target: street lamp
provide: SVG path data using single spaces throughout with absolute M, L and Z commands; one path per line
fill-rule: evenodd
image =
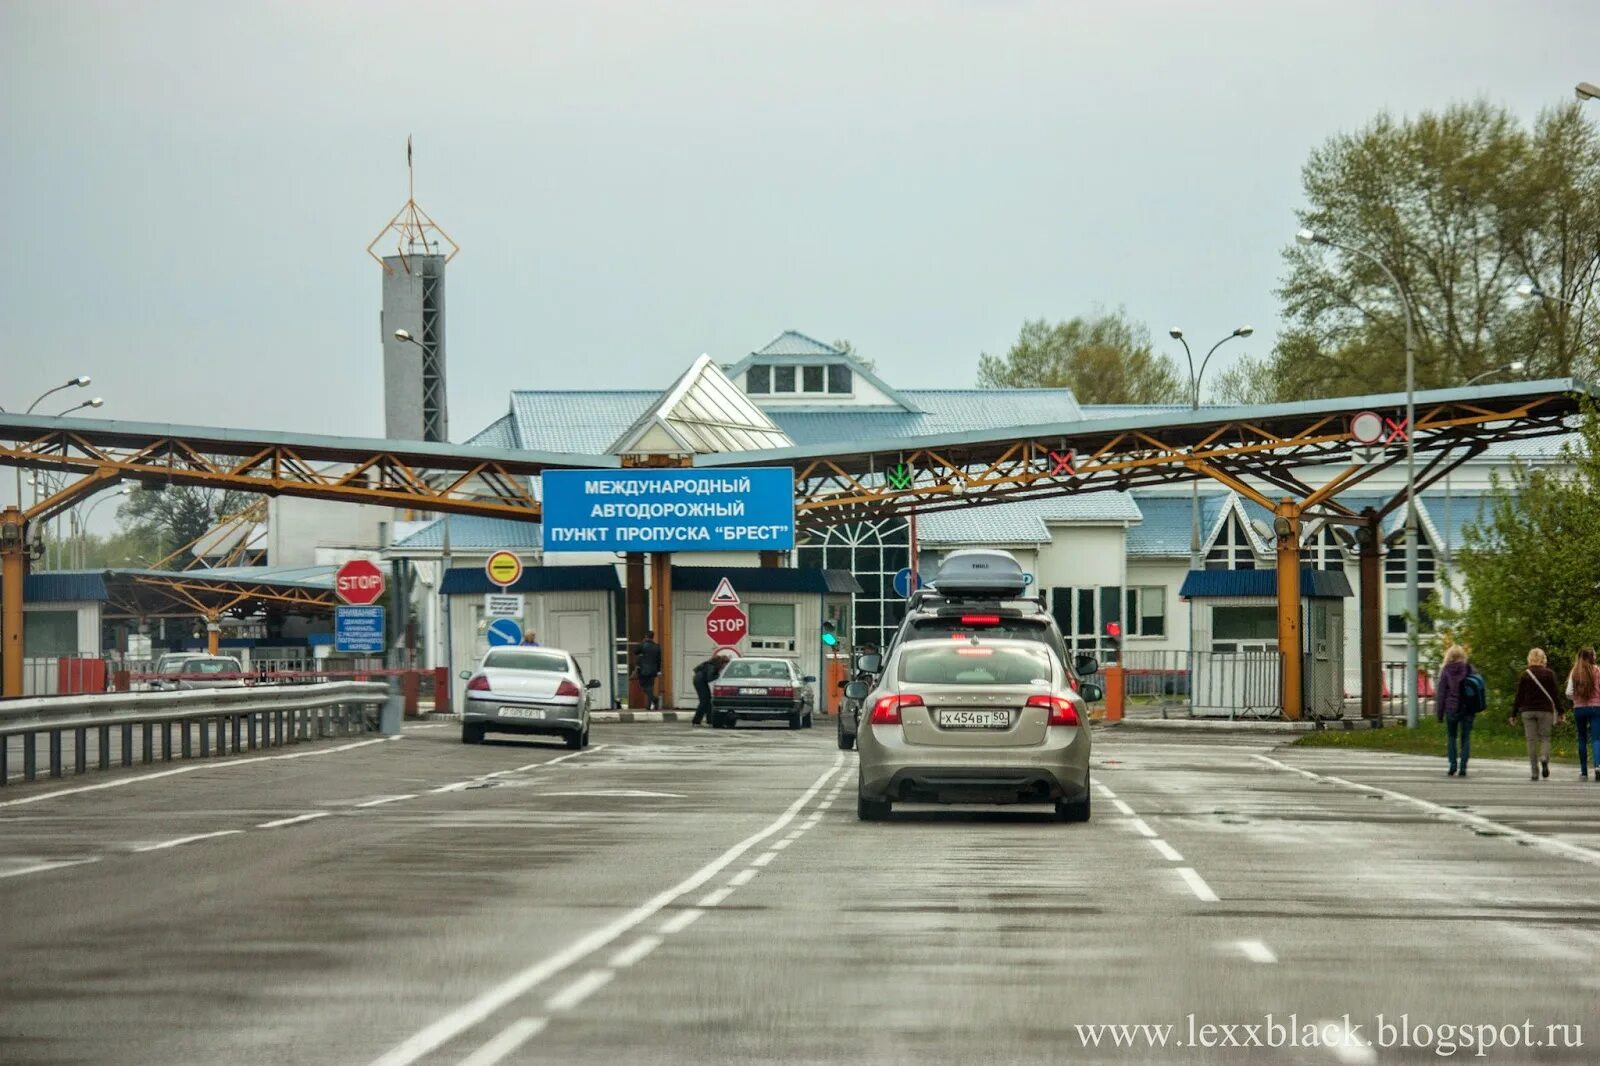
M 73 509 L 72 514 L 77 534 L 73 562 L 77 568 L 83 568 L 86 558 L 86 541 L 90 519 L 101 504 L 113 499 L 125 498 L 134 491 L 134 485 L 130 482 L 122 482 L 113 493 L 104 495 L 88 503 L 81 520 L 76 518 L 77 508 Z
M 1560 303 L 1573 307 L 1579 306 L 1576 302 L 1546 291 L 1539 286 L 1529 283 L 1524 283 L 1516 287 L 1515 294 L 1520 298 L 1526 300 L 1537 299 Z
M 96 397 L 78 404 L 72 406 L 58 413 L 55 417 L 63 417 L 73 411 L 84 408 L 99 408 L 103 406 L 104 402 L 103 398 Z
M 1588 99 L 1600 99 L 1600 87 L 1590 82 L 1579 82 L 1575 87 L 1575 95 L 1578 100 L 1582 101 Z
M 34 400 L 27 409 L 25 414 L 31 414 L 40 402 L 49 396 L 68 388 L 77 387 L 87 387 L 91 382 L 91 378 L 85 374 L 68 380 L 64 383 L 47 390 Z
M 394 331 L 393 335 L 396 340 L 417 345 L 420 349 L 424 345 L 410 334 L 408 330 L 401 328 Z
M 1318 244 L 1337 248 L 1347 254 L 1360 256 L 1378 267 L 1391 283 L 1404 309 L 1405 322 L 1406 392 L 1406 452 L 1407 468 L 1406 489 L 1407 501 L 1405 523 L 1407 629 L 1406 715 L 1408 728 L 1416 728 L 1419 720 L 1418 693 L 1419 611 L 1418 550 L 1418 515 L 1415 499 L 1415 332 L 1413 311 L 1405 288 L 1390 268 L 1377 256 L 1361 248 L 1342 244 L 1309 229 L 1300 229 L 1295 236 L 1301 244 Z

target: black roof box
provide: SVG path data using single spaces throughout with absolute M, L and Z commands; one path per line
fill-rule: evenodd
M 1027 582 L 1022 567 L 1009 552 L 991 549 L 964 549 L 949 553 L 944 559 L 932 584 L 937 592 L 947 597 L 1017 597 L 1023 595 Z

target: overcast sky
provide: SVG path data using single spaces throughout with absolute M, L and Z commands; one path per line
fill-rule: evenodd
M 1570 99 L 1575 81 L 1600 81 L 1600 3 L 1590 0 L 1291 3 L 676 3 L 190 3 L 0 2 L 0 174 L 5 250 L 0 262 L 0 404 L 12 410 L 69 374 L 91 373 L 106 417 L 368 435 L 381 434 L 380 270 L 363 249 L 406 199 L 405 136 L 416 136 L 418 200 L 464 248 L 449 268 L 447 329 L 452 433 L 459 440 L 505 411 L 508 389 L 665 385 L 701 351 L 730 362 L 786 328 L 852 341 L 899 386 L 971 386 L 979 351 L 1003 352 L 1024 319 L 1125 305 L 1174 356 L 1171 323 L 1204 345 L 1248 321 L 1258 333 L 1224 352 L 1268 351 L 1276 330 L 1280 251 L 1295 230 L 1299 169 L 1311 147 L 1388 109 L 1406 114 L 1479 95 L 1526 115 Z

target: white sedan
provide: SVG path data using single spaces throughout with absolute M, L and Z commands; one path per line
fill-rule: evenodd
M 462 741 L 468 744 L 482 743 L 487 732 L 562 737 L 569 748 L 580 749 L 589 745 L 590 692 L 601 687 L 598 679 L 585 680 L 576 661 L 567 652 L 547 647 L 494 647 L 487 652 L 476 671 L 465 671 L 460 675 L 468 681 L 463 714 Z

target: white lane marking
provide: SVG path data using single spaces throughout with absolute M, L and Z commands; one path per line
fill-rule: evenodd
M 550 1011 L 566 1011 L 576 1006 L 589 996 L 610 982 L 614 976 L 614 971 L 607 969 L 596 969 L 588 972 L 574 981 L 565 988 L 548 999 L 547 1006 Z
M 741 887 L 747 884 L 757 876 L 759 870 L 752 867 L 741 871 L 733 876 L 727 884 L 732 887 Z
M 1105 798 L 1112 799 L 1116 799 L 1116 794 L 1108 787 L 1097 780 L 1094 784 Z
M 154 844 L 137 847 L 132 849 L 135 852 L 147 852 L 167 849 L 193 842 L 229 835 L 243 834 L 244 830 L 234 830 L 218 831 L 182 837 Z
M 1151 839 L 1150 842 L 1161 855 L 1169 861 L 1176 862 L 1180 862 L 1184 861 L 1182 855 L 1177 851 L 1168 843 L 1161 839 Z
M 115 788 L 202 770 L 221 770 L 269 761 L 321 756 L 343 752 L 402 738 L 396 736 L 377 738 L 329 748 L 264 756 L 234 757 L 213 761 L 199 761 L 193 764 L 156 772 L 64 789 L 0 802 L 0 808 L 31 804 L 60 797 Z
M 707 908 L 719 906 L 723 902 L 731 895 L 734 889 L 729 887 L 723 887 L 711 892 L 696 902 L 696 907 Z
M 830 808 L 833 804 L 833 799 L 829 799 L 818 805 L 818 811 Z
M 0 879 L 22 876 L 58 869 L 92 863 L 99 861 L 99 857 L 91 857 L 86 859 L 53 861 L 43 862 L 12 870 L 0 871 Z
M 1123 801 L 1119 799 L 1115 799 L 1112 804 L 1119 812 L 1125 816 L 1132 817 L 1135 815 L 1133 808 Z
M 515 1022 L 459 1063 L 458 1066 L 493 1066 L 547 1026 L 547 1018 L 523 1018 Z
M 819 823 L 820 819 L 816 815 L 800 825 L 803 830 L 808 830 L 815 827 Z
M 460 791 L 477 784 L 483 783 L 502 776 L 553 766 L 568 760 L 597 752 L 607 748 L 606 744 L 596 744 L 586 749 L 570 753 L 554 758 L 517 767 L 488 772 L 468 780 L 455 782 L 428 790 L 431 793 L 439 793 Z
M 388 796 L 364 802 L 355 804 L 355 808 L 367 808 L 374 807 L 396 802 L 417 798 L 417 794 L 404 794 L 400 795 Z
M 705 911 L 697 908 L 691 908 L 681 911 L 663 923 L 659 928 L 660 933 L 672 935 L 680 932 L 699 918 L 704 915 Z
M 1187 884 L 1196 897 L 1205 902 L 1218 902 L 1219 898 L 1206 882 L 1194 869 L 1187 867 L 1180 867 L 1177 871 Z
M 803 835 L 803 830 L 796 830 L 783 837 L 784 841 L 791 843 Z
M 1130 823 L 1133 828 L 1143 836 L 1147 838 L 1154 838 L 1159 835 L 1141 818 L 1134 817 Z
M 553 797 L 605 797 L 628 798 L 686 798 L 685 794 L 670 793 L 640 790 L 614 789 L 610 790 L 548 792 L 538 793 L 542 796 Z
M 785 838 L 772 844 L 772 852 L 784 850 L 794 842 L 791 838 Z
M 330 816 L 331 812 L 324 811 L 303 814 L 257 824 L 257 828 L 275 828 L 302 823 L 312 820 Z
M 660 892 L 637 907 L 573 942 L 567 948 L 528 966 L 415 1033 L 373 1062 L 373 1066 L 407 1066 L 486 1018 L 538 984 L 606 946 L 650 918 L 676 900 L 702 886 L 752 848 L 784 829 L 842 767 L 842 751 L 824 773 L 769 825 L 737 843 L 679 883 Z
M 1237 942 L 1237 946 L 1247 958 L 1256 963 L 1270 964 L 1278 962 L 1277 956 L 1260 940 L 1242 940 Z
M 1491 829 L 1504 836 L 1591 865 L 1600 866 L 1600 851 L 1546 836 L 1518 829 L 1482 816 L 1454 809 L 1394 790 L 1352 781 L 1336 776 L 1319 774 L 1290 765 L 1265 755 L 1256 754 L 1252 757 L 1280 769 L 1296 773 L 1313 780 L 1325 781 L 1346 788 L 1380 795 L 1409 804 L 1445 819 L 1480 828 Z
M 624 969 L 632 966 L 644 958 L 664 942 L 662 936 L 646 935 L 641 937 L 628 947 L 617 953 L 609 960 L 608 965 L 615 969 Z
M 777 856 L 777 850 L 770 850 L 758 856 L 750 863 L 752 867 L 757 868 L 764 867 L 773 861 Z

